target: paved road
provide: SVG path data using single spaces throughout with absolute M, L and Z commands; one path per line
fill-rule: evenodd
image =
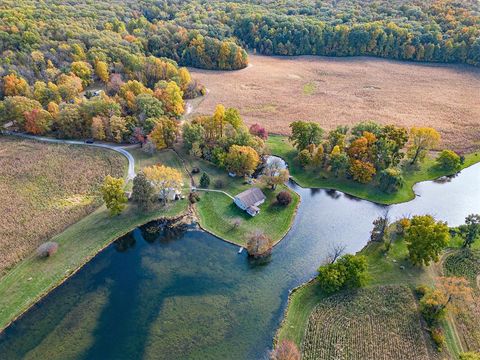
M 7 135 L 30 139 L 40 141 L 52 143 L 65 144 L 69 144 L 86 146 L 104 148 L 112 150 L 117 152 L 121 154 L 127 158 L 128 162 L 128 166 L 127 181 L 133 179 L 135 176 L 135 159 L 128 151 L 123 148 L 119 146 L 107 144 L 97 143 L 88 144 L 83 141 L 54 139 L 50 138 L 37 136 L 7 131 L 3 131 L 0 133 Z

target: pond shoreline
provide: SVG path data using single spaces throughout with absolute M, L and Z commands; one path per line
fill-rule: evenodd
M 181 220 L 190 215 L 190 211 L 188 209 L 179 215 L 168 217 L 158 217 L 157 219 L 151 220 L 141 225 L 126 229 L 123 234 L 104 244 L 98 249 L 85 257 L 80 265 L 66 274 L 61 280 L 54 283 L 47 289 L 36 296 L 31 304 L 29 305 L 0 328 L 0 335 L 9 327 L 18 320 L 26 313 L 32 309 L 39 302 L 47 296 L 53 291 L 62 285 L 82 269 L 86 265 L 99 254 L 101 253 L 119 239 L 131 232 L 136 228 L 148 225 L 148 224 L 163 221 L 174 223 Z
M 168 217 L 161 216 L 157 218 L 140 225 L 135 226 L 124 230 L 121 235 L 104 244 L 98 249 L 84 258 L 80 265 L 74 269 L 69 271 L 60 281 L 54 283 L 46 290 L 34 297 L 34 301 L 30 304 L 18 314 L 8 321 L 0 330 L 0 334 L 35 306 L 41 300 L 54 290 L 63 284 L 74 275 L 78 272 L 95 257 L 118 239 L 132 231 L 133 229 L 164 220 L 171 222 L 175 222 L 188 216 L 193 216 L 198 227 L 203 231 L 212 235 L 216 238 L 225 242 L 236 246 L 240 245 L 226 239 L 202 227 L 196 216 L 198 216 L 195 206 L 190 206 L 180 214 Z M 278 333 L 284 322 L 289 308 L 291 296 L 298 290 L 312 282 L 314 278 L 311 279 L 289 290 L 288 300 L 281 323 L 277 330 L 273 339 L 273 344 L 277 342 Z M 282 241 L 290 232 L 297 218 L 299 208 L 302 201 L 302 197 L 298 191 L 291 188 L 289 189 L 293 191 L 299 196 L 299 201 L 297 205 L 293 216 L 286 232 L 274 245 L 274 247 L 282 242 Z M 425 180 L 424 182 L 430 182 L 434 180 Z M 369 202 L 374 203 L 373 201 L 362 199 Z M 336 190 L 349 196 L 349 194 Z M 311 188 L 302 188 L 306 190 Z M 329 188 L 320 188 L 327 190 Z M 477 164 L 472 164 L 472 166 Z

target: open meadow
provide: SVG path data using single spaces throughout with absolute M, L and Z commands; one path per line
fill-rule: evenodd
M 436 128 L 443 137 L 442 147 L 450 147 L 458 151 L 472 151 L 480 141 L 480 101 L 480 70 L 472 67 L 440 64 L 418 64 L 362 57 L 352 58 L 332 58 L 305 56 L 299 57 L 270 57 L 250 55 L 250 67 L 235 72 L 213 71 L 191 69 L 191 74 L 208 88 L 208 94 L 196 109 L 197 113 L 212 113 L 217 103 L 221 103 L 228 107 L 237 107 L 248 124 L 257 122 L 265 125 L 270 132 L 280 134 L 289 134 L 288 124 L 296 120 L 317 121 L 326 129 L 332 129 L 338 125 L 351 124 L 366 120 L 372 120 L 382 123 L 392 123 L 408 127 L 417 126 L 428 126 Z
M 74 146 L 48 144 L 27 140 L 20 140 L 2 137 L 0 141 L 0 255 L 0 275 L 5 271 L 27 255 L 40 244 L 87 215 L 102 204 L 97 191 L 99 185 L 107 174 L 119 177 L 123 176 L 127 161 L 120 155 L 112 151 Z

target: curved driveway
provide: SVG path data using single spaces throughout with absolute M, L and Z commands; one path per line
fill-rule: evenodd
M 7 131 L 2 131 L 1 134 L 7 135 L 30 139 L 40 141 L 52 143 L 64 144 L 79 145 L 109 149 L 117 152 L 121 154 L 127 158 L 128 162 L 128 166 L 127 181 L 133 179 L 135 176 L 135 159 L 128 151 L 121 147 L 108 144 L 95 143 L 89 144 L 83 141 L 71 140 L 63 140 L 37 136 Z

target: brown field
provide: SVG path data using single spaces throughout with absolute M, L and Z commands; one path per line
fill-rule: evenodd
M 341 293 L 332 296 L 320 302 L 312 312 L 309 318 L 302 347 L 302 360 L 327 359 L 382 359 L 386 360 L 405 359 L 427 360 L 436 359 L 437 355 L 426 332 L 422 329 L 422 325 L 414 297 L 410 289 L 404 286 L 382 286 Z
M 196 113 L 211 113 L 218 102 L 226 106 L 239 108 L 247 123 L 262 122 L 271 133 L 288 134 L 290 122 L 298 120 L 318 121 L 327 130 L 341 124 L 351 124 L 365 120 L 373 120 L 383 123 L 392 123 L 405 126 L 432 126 L 440 131 L 444 140 L 443 146 L 462 151 L 471 150 L 480 144 L 480 69 L 466 66 L 431 64 L 416 64 L 371 58 L 348 58 L 300 57 L 281 58 L 250 55 L 251 66 L 240 71 L 228 72 L 191 69 L 192 75 L 208 87 L 209 93 L 196 109 Z
M 74 146 L 48 144 L 27 140 L 18 140 L 0 137 L 0 276 L 7 269 L 30 253 L 41 243 L 93 211 L 101 203 L 97 193 L 99 184 L 107 174 L 122 176 L 126 166 L 126 161 L 122 156 L 111 151 Z

